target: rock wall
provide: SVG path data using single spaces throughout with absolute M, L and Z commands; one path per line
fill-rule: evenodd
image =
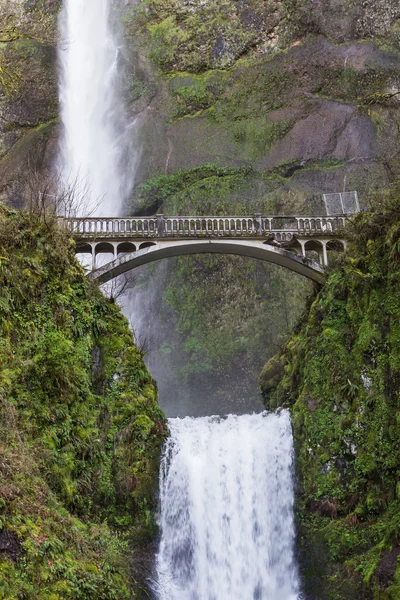
M 18 173 L 27 169 L 29 163 L 32 169 L 50 165 L 51 159 L 47 144 L 52 135 L 54 124 L 58 117 L 58 102 L 56 56 L 57 32 L 56 21 L 59 2 L 55 0 L 4 0 L 0 16 L 0 185 L 4 199 L 8 196 L 18 204 L 18 196 L 11 193 Z
M 290 339 L 283 353 L 268 362 L 263 372 L 261 380 L 266 406 L 271 409 L 281 406 L 291 406 L 296 447 L 298 484 L 299 551 L 306 596 L 308 600 L 371 600 L 395 600 L 400 596 L 399 539 L 400 510 L 399 453 L 400 314 L 399 307 L 400 195 L 397 187 L 395 194 L 380 201 L 376 212 L 360 214 L 354 222 L 349 257 L 335 268 L 320 293 L 311 298 L 308 312 Z
M 395 2 L 370 3 L 337 0 L 329 2 L 186 2 L 174 1 L 138 3 L 125 13 L 126 28 L 143 61 L 155 63 L 157 86 L 152 86 L 142 132 L 144 148 L 141 179 L 163 171 L 169 173 L 179 168 L 188 169 L 212 162 L 222 166 L 249 166 L 272 179 L 270 186 L 279 196 L 293 190 L 301 205 L 305 198 L 324 192 L 358 189 L 365 203 L 370 189 L 385 186 L 398 176 L 398 138 L 397 125 L 399 101 L 395 94 L 399 88 L 399 9 Z
M 396 1 L 383 0 L 376 2 L 337 0 L 326 2 L 303 0 L 188 1 L 182 0 L 116 1 L 115 9 L 122 21 L 126 39 L 125 55 L 120 66 L 124 68 L 126 98 L 132 115 L 140 115 L 142 158 L 138 182 L 143 182 L 160 173 L 174 173 L 178 169 L 189 169 L 210 163 L 223 167 L 250 166 L 269 180 L 268 192 L 263 188 L 259 193 L 259 201 L 272 190 L 278 196 L 294 193 L 300 205 L 315 193 L 358 189 L 363 201 L 367 202 L 369 189 L 384 187 L 397 177 L 399 143 L 397 125 L 399 108 L 400 10 Z M 25 162 L 31 146 L 43 148 L 54 130 L 51 125 L 57 117 L 56 62 L 56 20 L 59 3 L 54 0 L 38 1 L 6 0 L 0 19 L 0 115 L 0 173 L 4 186 L 20 161 Z M 54 142 L 45 156 L 47 166 L 54 154 Z

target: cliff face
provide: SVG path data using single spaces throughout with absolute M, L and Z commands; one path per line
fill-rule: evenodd
M 400 512 L 399 455 L 400 314 L 399 306 L 400 199 L 398 192 L 384 201 L 374 213 L 363 213 L 354 221 L 350 256 L 334 269 L 322 291 L 314 297 L 308 313 L 287 345 L 285 351 L 267 364 L 262 374 L 262 384 L 266 406 L 291 406 L 298 461 L 298 511 L 300 526 L 299 544 L 308 599 L 340 600 L 357 598 L 394 600 L 400 596 L 399 537 Z
M 260 203 L 272 191 L 279 195 L 293 193 L 300 204 L 314 193 L 358 188 L 364 200 L 369 188 L 383 186 L 397 175 L 398 136 L 397 132 L 398 98 L 389 96 L 399 87 L 399 8 L 395 2 L 341 2 L 225 2 L 191 3 L 175 1 L 146 3 L 144 11 L 139 4 L 127 26 L 134 30 L 133 39 L 149 38 L 151 57 L 158 67 L 159 83 L 163 82 L 163 92 L 155 95 L 149 105 L 143 132 L 146 157 L 153 157 L 142 167 L 147 175 L 163 168 L 169 172 L 179 168 L 189 169 L 212 161 L 224 166 L 250 166 L 269 178 L 257 193 Z M 154 131 L 159 142 L 161 129 L 164 133 L 164 146 L 155 143 Z
M 142 182 L 155 175 L 215 163 L 222 167 L 249 166 L 255 170 L 251 198 L 262 206 L 267 198 L 295 197 L 299 207 L 314 194 L 345 189 L 358 189 L 364 202 L 370 189 L 384 186 L 397 177 L 399 143 L 397 126 L 399 103 L 396 93 L 399 87 L 400 9 L 396 0 L 365 1 L 335 0 L 320 2 L 311 0 L 194 2 L 182 0 L 150 0 L 139 2 L 131 0 L 114 5 L 126 33 L 125 75 L 126 95 L 132 114 L 140 114 L 142 158 L 138 182 Z M 36 1 L 6 0 L 0 17 L 1 119 L 0 153 L 3 157 L 1 172 L 4 184 L 32 146 L 43 150 L 50 133 L 48 126 L 57 116 L 56 63 L 56 20 L 59 3 L 54 0 Z M 52 145 L 44 159 L 49 161 L 55 149 Z
M 51 217 L 37 219 L 37 214 L 12 212 L 0 206 L 0 587 L 0 598 L 10 600 L 24 597 L 37 600 L 130 598 L 147 576 L 151 563 L 148 545 L 156 534 L 151 515 L 157 481 L 159 452 L 166 432 L 163 414 L 158 406 L 156 385 L 143 363 L 143 356 L 135 346 L 127 322 L 116 305 L 106 300 L 99 291 L 91 287 L 74 256 L 74 244 L 57 226 Z
M 11 197 L 12 184 L 20 170 L 26 170 L 28 161 L 36 167 L 49 166 L 51 152 L 47 145 L 51 135 L 52 126 L 58 115 L 56 56 L 57 33 L 56 20 L 59 2 L 55 0 L 36 1 L 4 0 L 0 16 L 0 184 L 5 198 Z M 13 198 L 18 203 L 18 198 Z
M 370 203 L 370 192 L 385 187 L 398 177 L 399 58 L 398 7 L 395 3 L 337 2 L 197 2 L 167 1 L 140 3 L 123 12 L 128 39 L 137 44 L 130 61 L 137 65 L 131 85 L 138 96 L 132 106 L 142 117 L 141 143 L 144 151 L 138 179 L 145 182 L 132 198 L 132 211 L 141 212 L 243 214 L 321 211 L 320 193 L 357 189 L 363 205 Z M 178 354 L 185 370 L 177 374 L 175 384 L 183 379 L 202 391 L 210 380 L 219 385 L 225 372 L 236 391 L 253 370 L 259 366 L 258 356 L 271 356 L 280 340 L 272 321 L 281 335 L 296 317 L 308 290 L 288 276 L 275 274 L 270 268 L 257 268 L 260 286 L 256 290 L 249 283 L 248 264 L 225 258 L 211 266 L 207 259 L 179 261 L 179 267 L 171 266 L 167 292 L 157 297 L 157 307 L 180 332 L 176 343 L 171 345 L 172 334 L 160 340 L 166 343 L 159 374 L 175 369 L 171 364 Z M 221 282 L 227 270 L 241 274 L 226 287 L 231 291 L 229 302 L 219 302 L 218 290 L 211 291 L 210 269 Z M 211 322 L 227 341 L 233 331 L 231 345 L 205 339 Z M 265 320 L 260 324 L 248 307 L 261 305 Z M 204 316 L 192 306 L 194 296 L 199 307 L 211 307 Z M 165 328 L 160 320 L 155 328 L 158 336 Z M 231 398 L 229 386 L 224 383 L 224 397 Z M 189 280 L 193 293 L 187 293 L 185 285 Z M 244 301 L 234 289 L 244 290 Z M 255 347 L 250 357 L 244 348 Z M 281 301 L 282 311 L 275 310 Z

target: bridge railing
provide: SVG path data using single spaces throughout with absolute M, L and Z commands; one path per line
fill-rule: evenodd
M 257 237 L 274 236 L 281 240 L 289 239 L 297 234 L 319 234 L 341 232 L 346 226 L 346 216 L 342 215 L 334 216 L 264 216 L 257 214 L 253 216 L 171 216 L 157 215 L 153 217 L 109 218 L 73 218 L 64 220 L 68 228 L 75 237 L 82 239 L 111 238 L 180 237 L 200 237 L 209 235 L 227 237 Z

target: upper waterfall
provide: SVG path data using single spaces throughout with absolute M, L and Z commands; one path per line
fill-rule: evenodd
M 112 17 L 111 0 L 64 0 L 59 22 L 60 34 L 59 54 L 61 119 L 63 128 L 60 152 L 60 168 L 63 185 L 73 185 L 78 199 L 77 214 L 83 216 L 90 214 L 99 216 L 119 214 L 132 188 L 137 153 L 132 140 L 132 132 L 127 124 L 122 97 L 119 69 L 121 48 L 117 38 Z
M 161 530 L 162 535 L 157 560 L 158 589 L 157 596 L 160 600 L 296 600 L 300 597 L 298 576 L 294 556 L 294 525 L 293 508 L 294 496 L 292 475 L 293 453 L 292 433 L 289 413 L 284 411 L 279 415 L 266 413 L 240 416 L 170 419 L 169 424 L 171 435 L 166 445 L 160 474 Z

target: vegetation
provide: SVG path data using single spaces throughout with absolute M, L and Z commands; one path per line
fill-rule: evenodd
M 264 360 L 280 348 L 285 334 L 295 323 L 304 305 L 304 298 L 312 287 L 309 281 L 295 274 L 270 264 L 237 256 L 200 255 L 193 257 L 182 257 L 147 268 L 139 274 L 135 294 L 141 294 L 140 307 L 151 317 L 147 331 L 150 363 L 159 383 L 165 405 L 173 413 L 179 403 L 179 413 L 197 414 L 200 406 L 204 412 L 228 412 L 248 409 L 250 401 L 259 402 L 259 393 L 256 382 Z M 273 191 L 273 181 L 249 168 L 225 168 L 210 164 L 198 168 L 155 177 L 138 188 L 134 209 L 140 214 L 162 212 L 166 214 L 226 214 L 251 215 L 258 209 L 268 215 L 282 210 Z M 295 199 L 287 194 L 286 211 L 295 210 Z
M 399 175 L 398 107 L 400 30 L 398 5 L 392 0 L 314 2 L 310 0 L 246 1 L 127 0 L 114 8 L 122 14 L 127 42 L 122 59 L 130 115 L 150 115 L 142 123 L 143 158 L 136 178 L 140 185 L 133 201 L 135 213 L 205 214 L 307 211 L 322 191 L 357 189 L 364 205 L 370 190 L 385 187 Z M 1 208 L 0 229 L 0 594 L 5 598 L 127 598 L 130 580 L 138 580 L 147 560 L 141 546 L 154 532 L 150 514 L 154 468 L 165 425 L 155 401 L 155 388 L 118 308 L 89 286 L 73 257 L 73 245 L 49 222 Z M 337 267 L 323 292 L 311 299 L 310 312 L 286 347 L 264 370 L 263 387 L 268 406 L 292 405 L 301 479 L 302 547 L 315 564 L 308 576 L 310 596 L 338 599 L 374 596 L 379 600 L 399 597 L 398 550 L 399 503 L 397 430 L 398 262 L 389 230 L 399 221 L 396 200 L 383 208 L 372 198 L 377 213 L 356 219 L 353 258 Z M 166 373 L 174 371 L 173 393 L 180 394 L 185 383 L 202 390 L 224 386 L 229 405 L 230 391 L 255 378 L 261 356 L 265 359 L 282 346 L 282 333 L 294 323 L 309 288 L 300 278 L 261 263 L 229 257 L 185 258 L 171 262 L 156 304 L 150 311 Z M 39 169 L 49 167 L 54 151 L 52 136 L 58 113 L 56 58 L 58 0 L 19 1 L 1 0 L 0 31 L 1 192 L 14 203 L 31 153 L 40 158 Z M 147 273 L 161 273 L 162 264 L 138 278 L 144 290 L 156 289 Z M 124 553 L 133 542 L 137 551 L 130 566 Z M 219 391 L 214 406 L 225 407 Z
M 106 299 L 86 278 L 74 255 L 74 243 L 49 214 L 39 217 L 37 211 L 19 212 L 0 207 L 0 597 L 9 600 L 26 598 L 42 600 L 73 599 L 120 599 L 133 597 L 132 586 L 139 587 L 141 578 L 147 577 L 145 545 L 154 537 L 155 529 L 151 514 L 160 447 L 166 432 L 164 417 L 158 406 L 156 385 L 144 366 L 142 353 L 135 347 L 127 322 L 116 305 Z
M 400 189 L 380 202 L 377 198 L 374 212 L 360 214 L 354 219 L 349 257 L 333 269 L 325 286 L 312 300 L 309 312 L 282 353 L 267 364 L 262 375 L 262 385 L 266 405 L 271 409 L 283 404 L 292 408 L 294 433 L 296 439 L 300 490 L 298 508 L 301 530 L 300 544 L 303 551 L 308 597 L 335 600 L 362 598 L 378 600 L 394 600 L 400 597 L 400 485 L 399 417 L 400 399 Z

